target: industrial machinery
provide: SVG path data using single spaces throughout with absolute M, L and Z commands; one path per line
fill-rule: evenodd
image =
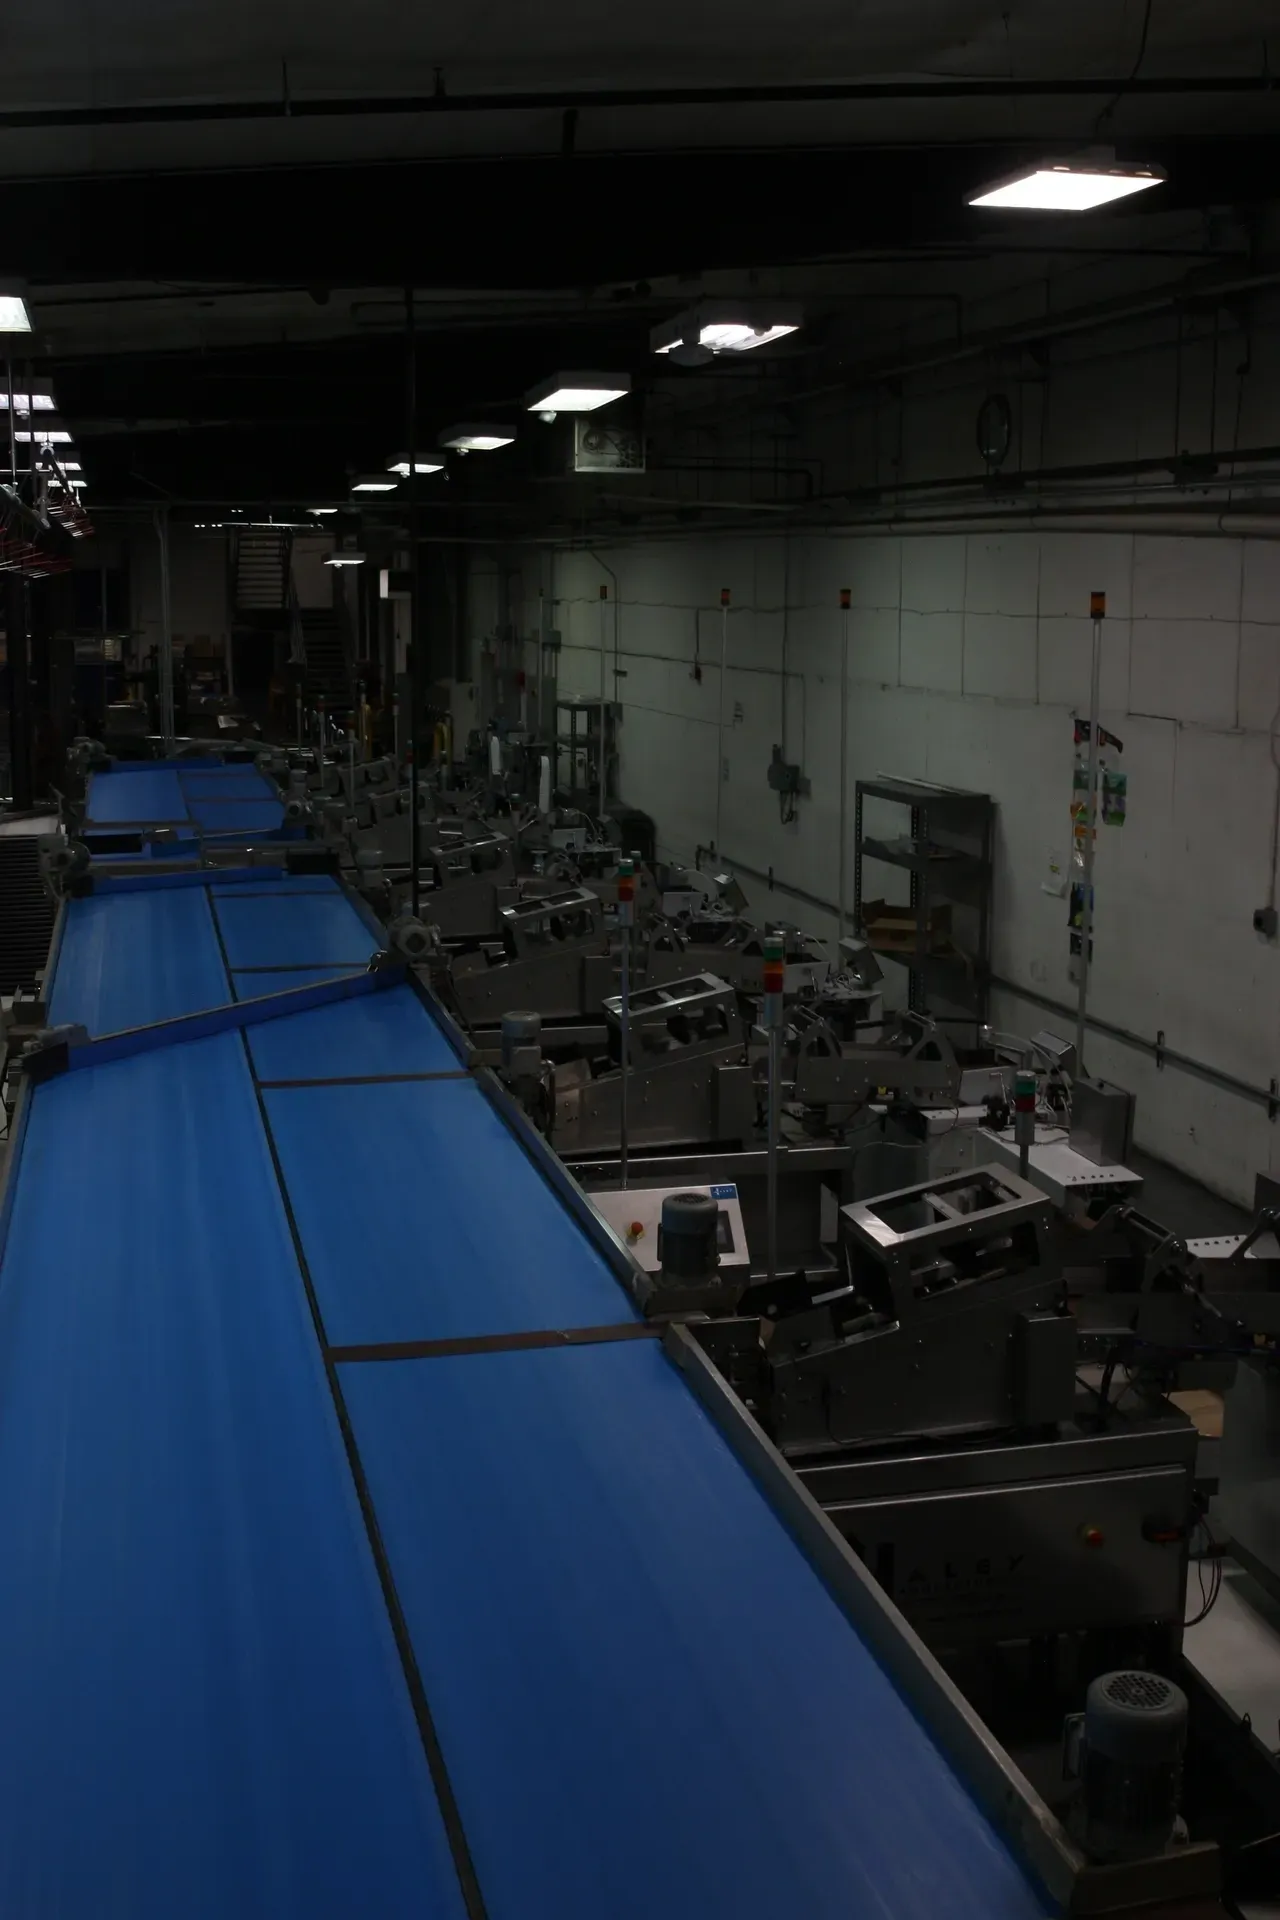
M 699 974 L 663 986 L 647 987 L 629 996 L 629 1062 L 623 1064 L 623 1004 L 617 995 L 604 1001 L 608 1051 L 598 1062 L 576 1061 L 556 1068 L 553 1145 L 571 1160 L 615 1146 L 620 1137 L 625 1096 L 631 1145 L 640 1148 L 693 1144 L 744 1145 L 755 1123 L 756 1102 L 741 1015 L 733 988 L 712 974 Z
M 840 1264 L 846 1289 L 829 1309 L 830 1333 L 824 1338 L 811 1326 L 778 1329 L 769 1350 L 778 1437 L 786 1452 L 894 1440 L 919 1434 L 1041 1427 L 1069 1415 L 1074 1396 L 1075 1326 L 1061 1311 L 1061 1286 L 1043 1263 L 1050 1224 L 1048 1202 L 1020 1179 L 984 1169 L 848 1205 L 841 1212 Z
M 785 1054 L 792 1098 L 810 1118 L 810 1124 L 839 1132 L 864 1112 L 868 1104 L 880 1094 L 892 1103 L 908 1098 L 932 1105 L 949 1106 L 959 1098 L 960 1069 L 947 1035 L 924 1015 L 903 1014 L 875 1027 L 877 1038 L 871 1043 L 845 1042 L 824 1013 L 802 1001 L 789 1010 L 785 1032 Z
M 688 968 L 710 970 L 746 993 L 758 992 L 763 962 L 764 933 L 758 926 L 739 916 L 709 909 L 653 930 L 651 945 L 659 951 L 665 947 L 681 953 Z M 814 993 L 830 977 L 833 963 L 820 942 L 797 927 L 790 925 L 779 928 L 784 936 L 784 992 L 790 996 Z
M 857 1202 L 841 1186 L 850 1151 L 817 1142 L 688 1162 L 639 1150 L 643 1095 L 683 1083 L 696 1113 L 714 1074 L 736 1064 L 755 1121 L 738 993 L 713 977 L 611 999 L 592 1085 L 615 1087 L 635 1145 L 602 1221 L 521 1109 L 474 1060 L 422 980 L 423 924 L 376 925 L 348 888 L 264 886 L 252 865 L 114 885 L 95 860 L 95 898 L 67 900 L 47 989 L 50 1020 L 84 1024 L 95 1070 L 28 1085 L 15 1118 L 0 1243 L 12 1336 L 0 1489 L 14 1534 L 13 1577 L 0 1584 L 0 1735 L 22 1804 L 0 1803 L 0 1835 L 15 1886 L 60 1886 L 69 1807 L 84 1835 L 76 1882 L 94 1911 L 126 1885 L 140 1919 L 274 1901 L 279 1910 L 566 1912 L 878 1913 L 891 1920 L 1212 1913 L 1260 1876 L 1280 1822 L 1274 1760 L 1178 1660 L 1196 1437 L 1158 1392 L 1182 1365 L 1271 1364 L 1267 1224 L 1218 1264 L 1131 1212 L 1070 1233 L 1040 1191 L 993 1168 Z M 552 1088 L 533 1013 L 503 1020 L 504 1078 L 530 1113 Z M 817 1205 L 826 1274 L 788 1270 L 804 1238 L 779 1230 L 792 1171 Z M 242 1822 L 221 1820 L 228 1757 L 254 1750 L 271 1791 Z M 747 1185 L 762 1160 L 772 1246 L 762 1280 Z M 1069 1334 L 1103 1379 L 1064 1387 Z M 173 1778 L 208 1780 L 170 1834 Z M 140 818 L 129 786 L 99 795 L 99 817 Z M 68 1152 L 91 1183 L 85 1207 L 64 1205 Z M 137 1218 L 179 1262 L 137 1261 Z M 129 1488 L 104 1538 L 102 1487 Z M 299 989 L 296 972 L 350 974 Z M 131 1737 L 163 1720 L 168 1742 Z
M 736 1185 L 730 1181 L 706 1185 L 598 1190 L 592 1202 L 646 1276 L 636 1293 L 649 1312 L 731 1312 L 751 1279 L 751 1258 Z
M 600 1009 L 616 978 L 601 902 L 595 893 L 585 887 L 570 887 L 521 898 L 499 909 L 500 956 L 481 949 L 456 957 L 452 971 L 452 990 L 460 1015 L 473 1028 L 494 1027 L 508 1009 L 525 1008 L 538 1012 L 544 1020 L 602 1018 Z

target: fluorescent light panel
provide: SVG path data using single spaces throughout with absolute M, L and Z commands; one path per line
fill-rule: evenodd
M 706 300 L 652 329 L 650 336 L 651 349 L 659 354 L 700 347 L 713 354 L 753 350 L 796 331 L 802 323 L 801 310 L 793 305 L 772 301 Z
M 1054 211 L 1086 211 L 1163 183 L 1166 176 L 1160 168 L 1144 166 L 1111 166 L 1103 162 L 1044 161 L 983 189 L 967 203 L 972 206 Z
M 386 474 L 379 475 L 365 475 L 354 481 L 351 489 L 353 493 L 381 493 L 394 491 L 399 484 L 397 479 Z
M 15 391 L 12 397 L 14 413 L 29 413 L 33 411 L 54 411 L 55 404 L 53 395 L 48 392 L 23 393 Z M 0 388 L 0 411 L 9 411 L 10 397 L 7 388 Z
M 515 436 L 515 428 L 503 425 L 479 424 L 467 424 L 452 426 L 438 436 L 438 444 L 443 447 L 462 452 L 495 450 L 513 443 Z
M 311 514 L 317 516 L 325 516 L 337 513 L 339 508 L 332 506 L 316 506 L 306 509 Z
M 19 443 L 34 442 L 41 445 L 71 444 L 72 433 L 64 427 L 17 428 L 14 433 L 14 440 Z
M 526 407 L 531 412 L 585 412 L 592 411 L 626 395 L 631 387 L 630 377 L 624 374 L 571 372 L 555 374 L 533 388 L 526 394 Z
M 357 566 L 365 564 L 367 556 L 362 552 L 348 550 L 333 552 L 325 557 L 323 564 L 337 568 L 352 566 Z
M 413 462 L 413 471 L 419 475 L 427 475 L 444 471 L 444 463 L 418 455 Z M 410 462 L 407 455 L 400 455 L 393 461 L 388 463 L 387 471 L 406 479 L 410 472 Z
M 12 291 L 0 292 L 0 333 L 30 333 L 32 329 L 31 319 L 25 300 L 21 294 Z

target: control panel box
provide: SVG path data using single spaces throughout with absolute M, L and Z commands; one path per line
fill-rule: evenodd
M 676 1193 L 697 1193 L 711 1197 L 717 1204 L 719 1214 L 717 1240 L 720 1270 L 740 1269 L 745 1277 L 750 1271 L 750 1256 L 736 1183 L 701 1185 L 687 1184 L 657 1188 L 631 1187 L 593 1192 L 589 1197 L 593 1206 L 647 1274 L 661 1272 L 660 1230 L 663 1200 Z

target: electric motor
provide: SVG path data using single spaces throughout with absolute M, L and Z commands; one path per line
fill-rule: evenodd
M 1068 1765 L 1082 1782 L 1076 1825 L 1087 1854 L 1100 1861 L 1152 1856 L 1166 1850 L 1176 1837 L 1189 1706 L 1182 1689 L 1155 1673 L 1123 1669 L 1097 1677 L 1088 1688 L 1085 1712 L 1068 1727 Z
M 718 1246 L 719 1208 L 709 1194 L 695 1192 L 682 1192 L 666 1196 L 662 1204 L 659 1245 L 663 1277 L 675 1280 L 700 1280 L 713 1277 L 719 1264 Z

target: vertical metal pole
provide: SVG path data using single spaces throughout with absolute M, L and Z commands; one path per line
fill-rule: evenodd
M 6 619 L 8 700 L 10 729 L 12 804 L 16 811 L 29 810 L 34 804 L 34 765 L 28 606 L 28 583 L 21 571 L 11 570 L 6 575 Z
M 1090 729 L 1085 819 L 1086 823 L 1081 918 L 1081 944 L 1076 1023 L 1076 1072 L 1083 1075 L 1085 1071 L 1085 1049 L 1086 1017 L 1093 918 L 1093 888 L 1098 807 L 1099 720 L 1102 632 L 1105 604 L 1098 610 L 1099 596 L 1094 595 L 1089 722 Z
M 840 750 L 838 859 L 839 863 L 837 956 L 838 964 L 842 959 L 840 946 L 845 936 L 847 920 L 847 877 L 848 695 L 849 633 L 851 589 L 841 589 L 840 598 L 842 631 L 841 642 L 842 649 L 840 689 Z
M 785 936 L 782 930 L 771 930 L 766 936 L 764 944 L 763 987 L 764 1017 L 768 1038 L 767 1269 L 769 1281 L 776 1281 L 778 1261 L 778 1198 L 777 1193 L 780 1105 L 780 1051 L 785 979 Z
M 411 864 L 410 907 L 414 919 L 420 914 L 420 846 L 418 730 L 421 701 L 423 638 L 421 560 L 417 469 L 418 423 L 416 365 L 416 320 L 413 288 L 405 288 L 406 325 L 406 416 L 408 451 L 409 518 L 411 549 L 410 663 L 409 680 L 410 708 L 408 727 L 410 790 L 410 860 Z
M 607 809 L 607 753 L 606 748 L 607 726 L 606 647 L 608 587 L 603 583 L 599 589 L 600 630 L 599 635 L 600 667 L 600 735 L 598 744 L 599 760 L 598 776 L 599 796 L 599 818 L 603 822 Z
M 618 895 L 618 918 L 621 931 L 621 982 L 620 1005 L 621 1049 L 620 1072 L 620 1185 L 625 1189 L 628 1183 L 628 1133 L 630 957 L 631 934 L 634 912 L 635 860 L 625 857 L 620 862 L 617 875 Z
M 11 483 L 16 486 L 17 480 L 17 450 L 12 359 L 6 356 L 6 369 Z
M 297 743 L 299 754 L 303 750 L 305 742 L 304 737 L 304 716 L 303 693 L 300 683 L 296 692 L 296 709 Z
M 727 641 L 730 598 L 730 588 L 721 589 L 721 607 L 722 611 L 717 737 L 716 796 L 714 838 L 716 859 L 719 863 L 723 858 L 721 848 L 722 810 L 724 779 L 724 736 L 727 669 Z
M 172 753 L 175 733 L 173 664 L 173 641 L 171 615 L 168 512 L 164 507 L 155 510 L 154 519 L 159 545 L 161 614 L 161 641 L 159 653 L 158 685 L 160 712 L 160 726 L 166 757 Z

